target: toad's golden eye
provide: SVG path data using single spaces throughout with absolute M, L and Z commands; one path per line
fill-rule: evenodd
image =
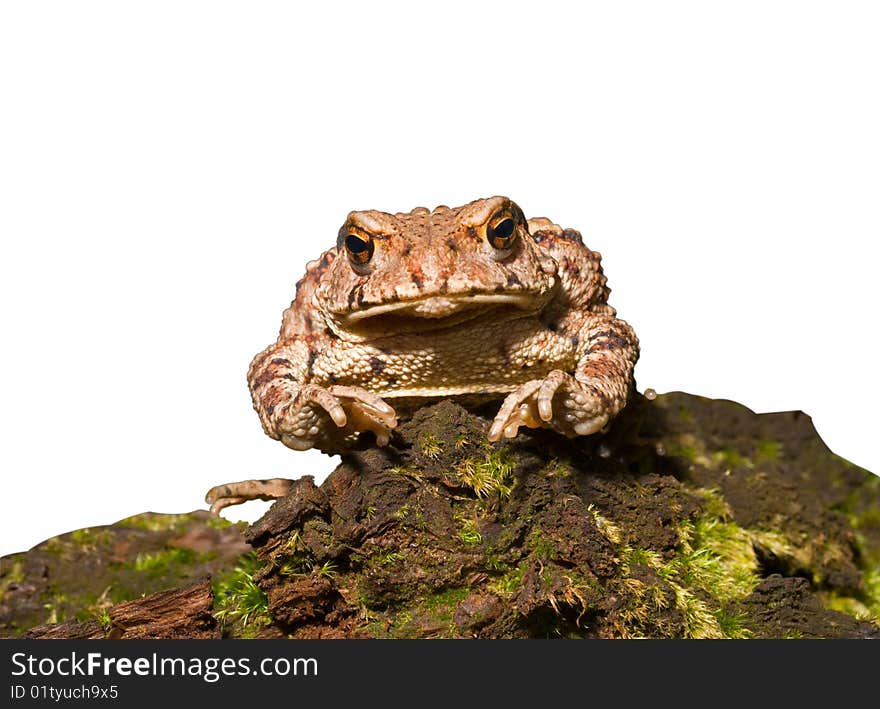
M 360 265 L 367 264 L 372 258 L 374 251 L 374 246 L 372 237 L 363 235 L 356 233 L 350 233 L 345 236 L 344 241 L 345 248 L 350 260 L 355 264 Z
M 487 225 L 487 238 L 490 244 L 495 248 L 500 250 L 509 249 L 514 242 L 517 236 L 516 223 L 513 217 L 505 215 L 495 221 L 491 222 Z

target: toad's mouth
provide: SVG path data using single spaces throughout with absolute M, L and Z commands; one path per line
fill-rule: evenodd
M 346 314 L 345 319 L 351 323 L 389 313 L 432 319 L 444 318 L 464 310 L 470 310 L 484 306 L 511 305 L 527 310 L 534 307 L 534 299 L 527 294 L 471 294 L 460 296 L 438 296 L 410 301 L 401 301 L 373 306 Z
M 535 311 L 539 306 L 539 300 L 529 293 L 491 293 L 487 294 L 469 294 L 457 296 L 440 296 L 376 305 L 339 316 L 339 321 L 344 327 L 356 330 L 383 330 L 387 332 L 412 332 L 438 329 L 452 326 L 481 316 L 490 312 L 497 314 L 501 311 L 518 312 L 522 313 Z

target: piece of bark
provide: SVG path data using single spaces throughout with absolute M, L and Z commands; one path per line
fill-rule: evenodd
M 178 638 L 201 639 L 219 638 L 220 634 L 212 610 L 214 598 L 210 583 L 206 580 L 186 587 L 157 593 L 140 599 L 120 603 L 109 608 L 110 626 L 105 628 L 98 621 L 70 622 L 37 626 L 29 631 L 24 637 L 39 639 L 171 639 Z

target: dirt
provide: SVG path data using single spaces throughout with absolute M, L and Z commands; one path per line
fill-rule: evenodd
M 737 404 L 672 392 L 650 401 L 638 395 L 606 434 L 570 441 L 547 431 L 523 431 L 512 441 L 489 445 L 485 436 L 491 411 L 471 412 L 448 400 L 423 408 L 398 428 L 389 447 L 355 449 L 319 487 L 310 476 L 298 479 L 288 494 L 247 530 L 216 529 L 203 513 L 193 513 L 185 527 L 155 534 L 147 546 L 146 530 L 120 524 L 101 531 L 111 536 L 84 548 L 65 538 L 1 560 L 0 633 L 19 634 L 36 624 L 112 612 L 113 593 L 133 597 L 183 586 L 213 573 L 218 632 L 234 637 L 481 637 L 494 638 L 583 637 L 618 638 L 880 637 L 880 479 L 829 452 L 803 412 L 758 415 Z M 161 574 L 143 575 L 143 555 L 181 545 L 196 555 L 174 557 Z M 82 602 L 82 568 L 89 568 L 88 593 L 106 604 Z

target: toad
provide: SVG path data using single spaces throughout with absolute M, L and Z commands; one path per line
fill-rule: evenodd
M 633 371 L 639 352 L 637 336 L 608 303 L 609 292 L 598 254 L 585 246 L 578 231 L 561 228 L 546 218 L 526 219 L 520 207 L 506 197 L 497 196 L 456 207 L 418 208 L 408 213 L 391 214 L 373 210 L 351 212 L 340 229 L 335 245 L 309 264 L 283 319 L 278 340 L 253 358 L 247 375 L 251 396 L 265 433 L 296 451 L 315 447 L 330 454 L 345 451 L 362 435 L 372 436 L 379 447 L 389 443 L 400 414 L 429 401 L 450 396 L 475 405 L 496 399 L 502 402 L 486 434 L 490 441 L 515 437 L 521 427 L 545 427 L 571 438 L 599 432 L 624 407 L 634 386 Z M 208 492 L 213 511 L 248 499 L 276 497 L 285 493 L 290 481 L 277 479 L 225 484 Z

